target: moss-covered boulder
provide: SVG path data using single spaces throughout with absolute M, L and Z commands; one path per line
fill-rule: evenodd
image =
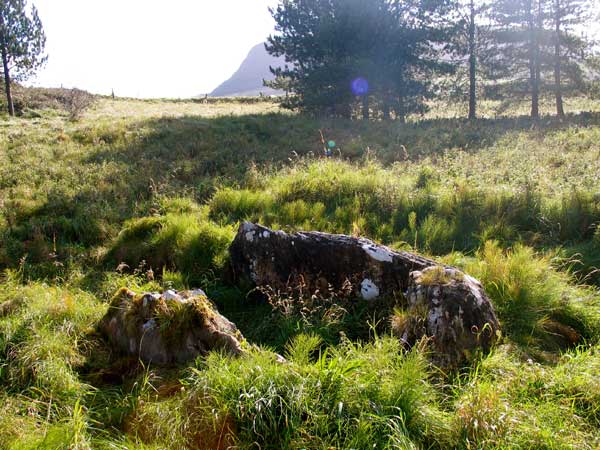
M 235 355 L 241 354 L 243 337 L 235 325 L 219 313 L 216 307 L 201 290 L 176 292 L 171 290 L 161 293 L 144 293 L 138 294 L 123 287 L 116 294 L 112 300 L 108 311 L 100 323 L 100 330 L 119 352 L 138 357 L 144 362 L 162 365 L 172 365 L 185 363 L 199 356 L 203 356 L 212 350 L 220 350 Z

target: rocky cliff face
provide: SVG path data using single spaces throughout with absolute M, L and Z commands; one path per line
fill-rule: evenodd
M 284 58 L 276 58 L 268 54 L 264 47 L 264 43 L 260 43 L 252 48 L 248 55 L 239 68 L 230 78 L 215 89 L 209 96 L 215 97 L 238 96 L 256 96 L 260 94 L 269 95 L 279 95 L 284 93 L 263 86 L 263 80 L 273 80 L 274 78 L 269 69 L 270 66 L 277 67 L 283 67 L 285 63 Z

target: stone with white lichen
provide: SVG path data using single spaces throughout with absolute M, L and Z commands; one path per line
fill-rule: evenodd
M 291 234 L 273 230 L 246 221 L 241 226 L 230 248 L 230 277 L 242 286 L 257 286 L 282 291 L 302 285 L 305 292 L 326 292 L 331 288 L 337 292 L 349 292 L 351 296 L 371 302 L 385 298 L 408 299 L 408 306 L 402 318 L 395 321 L 394 331 L 407 346 L 413 345 L 423 336 L 431 340 L 435 363 L 444 367 L 456 366 L 468 361 L 480 349 L 488 351 L 500 332 L 492 304 L 478 281 L 457 269 L 440 265 L 434 261 L 408 252 L 398 252 L 363 238 L 317 232 L 299 232 Z
M 493 307 L 482 286 L 477 280 L 455 268 L 439 266 L 432 266 L 410 274 L 409 286 L 406 293 L 408 307 L 406 311 L 397 314 L 392 319 L 393 331 L 403 342 L 410 345 L 424 337 L 429 340 L 432 360 L 438 367 L 451 368 L 468 362 L 479 352 L 489 351 L 499 335 L 499 326 Z
M 245 222 L 241 226 L 230 248 L 230 273 L 234 281 L 244 284 L 267 286 L 277 289 L 302 284 L 312 291 L 319 289 L 323 292 L 330 287 L 339 290 L 351 283 L 355 297 L 371 300 L 402 294 L 408 286 L 409 274 L 415 270 L 421 270 L 436 263 L 428 259 L 406 252 L 397 252 L 364 238 L 315 232 L 301 232 L 290 234 L 280 231 L 274 231 L 256 224 Z

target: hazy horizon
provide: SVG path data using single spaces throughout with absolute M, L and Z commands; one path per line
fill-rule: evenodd
M 205 1 L 198 3 L 181 0 L 172 0 L 167 6 L 162 2 L 147 0 L 107 0 L 100 2 L 69 0 L 30 0 L 38 9 L 47 37 L 46 51 L 49 56 L 48 64 L 26 84 L 48 87 L 76 87 L 100 94 L 110 94 L 112 90 L 119 96 L 147 98 L 187 98 L 210 92 L 234 72 L 252 47 L 264 40 L 273 32 L 274 22 L 268 11 L 268 6 L 276 4 L 276 0 L 233 0 Z

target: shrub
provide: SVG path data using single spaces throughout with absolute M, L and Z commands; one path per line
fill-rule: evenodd
M 64 107 L 69 115 L 70 120 L 78 120 L 82 117 L 83 113 L 93 105 L 95 98 L 93 95 L 85 91 L 78 89 L 72 89 L 67 91 L 62 100 Z

